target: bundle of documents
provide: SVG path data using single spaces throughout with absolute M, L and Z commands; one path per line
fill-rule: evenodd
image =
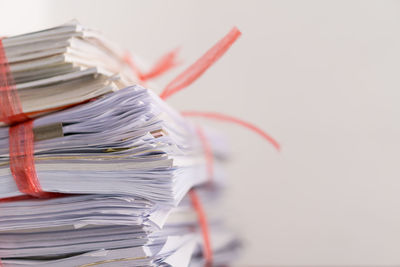
M 0 255 L 5 266 L 93 266 L 107 260 L 109 266 L 138 266 L 167 263 L 173 266 L 187 266 L 192 257 L 194 262 L 202 262 L 201 252 L 197 244 L 201 243 L 202 239 L 197 226 L 198 222 L 189 200 L 185 198 L 179 206 L 168 211 L 145 199 L 114 195 L 82 195 L 63 197 L 47 200 L 31 200 L 3 203 L 0 208 L 1 214 L 7 214 L 0 219 Z M 229 262 L 239 246 L 237 239 L 224 229 L 220 220 L 211 218 L 210 223 L 213 248 L 215 252 L 215 263 L 223 264 Z M 203 196 L 208 196 L 206 191 Z
M 34 139 L 34 165 L 38 182 L 44 192 L 57 193 L 51 198 L 24 197 L 10 166 L 13 159 L 10 150 L 10 135 L 13 125 L 1 124 L 0 131 L 0 256 L 2 266 L 190 266 L 203 266 L 205 262 L 204 255 L 204 233 L 188 192 L 193 188 L 197 188 L 197 193 L 206 210 L 211 210 L 220 197 L 224 184 L 223 162 L 228 157 L 227 148 L 220 135 L 211 130 L 205 130 L 205 134 L 212 148 L 214 163 L 211 184 L 203 142 L 198 135 L 197 126 L 183 117 L 151 91 L 141 86 L 138 80 L 126 66 L 120 49 L 97 33 L 76 23 L 71 23 L 38 32 L 6 38 L 2 42 L 8 65 L 22 106 L 22 112 L 32 118 Z M 234 259 L 240 247 L 238 239 L 227 230 L 218 214 L 208 213 L 208 224 L 213 254 L 213 265 L 227 265 Z
M 129 68 L 124 60 L 124 52 L 119 47 L 103 38 L 101 34 L 86 28 L 75 22 L 72 22 L 61 26 L 41 31 L 2 39 L 3 46 L 16 88 L 18 92 L 22 107 L 22 112 L 31 116 L 36 116 L 44 112 L 52 111 L 63 108 L 115 91 L 128 85 L 137 83 L 138 79 Z
M 35 163 L 38 179 L 44 191 L 79 194 L 127 194 L 143 197 L 156 202 L 173 205 L 178 203 L 190 188 L 206 180 L 204 158 L 192 126 L 150 91 L 139 86 L 132 86 L 84 104 L 35 119 L 32 126 L 37 129 L 41 127 L 54 128 L 63 135 L 58 137 L 35 142 Z M 9 156 L 8 127 L 1 127 L 0 133 L 0 198 L 13 197 L 21 194 L 16 185 L 9 167 Z

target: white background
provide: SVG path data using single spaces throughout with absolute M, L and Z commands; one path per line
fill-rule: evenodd
M 192 86 L 169 100 L 175 108 L 218 111 L 241 117 L 259 125 L 280 141 L 283 150 L 279 153 L 257 136 L 243 129 L 227 124 L 211 123 L 214 127 L 226 132 L 232 145 L 233 163 L 229 166 L 230 186 L 226 196 L 225 215 L 231 226 L 243 235 L 246 241 L 246 247 L 239 264 L 252 265 L 329 265 L 400 264 L 400 171 L 399 167 L 400 105 L 400 2 L 386 1 L 118 1 L 11 1 L 0 1 L 0 35 L 9 35 L 55 25 L 76 18 L 86 25 L 100 29 L 109 37 L 151 62 L 168 50 L 180 46 L 183 65 L 159 81 L 161 87 L 192 62 L 236 24 L 244 35 L 221 60 Z

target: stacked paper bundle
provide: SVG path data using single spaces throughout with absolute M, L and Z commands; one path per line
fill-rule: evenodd
M 186 119 L 151 91 L 141 86 L 141 77 L 135 74 L 124 59 L 123 51 L 96 32 L 87 29 L 76 23 L 70 23 L 55 28 L 7 38 L 0 41 L 0 256 L 2 266 L 180 266 L 225 265 L 234 260 L 240 245 L 236 237 L 226 230 L 221 220 L 216 214 L 208 213 L 207 220 L 203 210 L 215 205 L 224 183 L 221 164 L 227 157 L 227 149 L 222 137 L 210 130 L 203 130 Z M 226 50 L 238 35 L 237 32 L 227 44 L 222 48 Z M 217 51 L 217 59 L 223 51 Z
M 47 112 L 66 107 L 115 91 L 128 85 L 135 84 L 138 80 L 124 61 L 124 55 L 123 51 L 96 32 L 85 28 L 76 23 L 70 23 L 57 27 L 37 32 L 2 39 L 2 45 L 12 76 L 7 77 L 10 83 L 14 84 L 21 102 L 22 112 L 31 117 Z M 2 114 L 2 121 L 7 114 Z

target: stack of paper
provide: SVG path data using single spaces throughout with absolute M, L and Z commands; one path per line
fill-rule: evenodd
M 139 86 L 132 86 L 102 97 L 97 100 L 39 118 L 34 121 L 34 129 L 47 126 L 62 127 L 63 136 L 35 142 L 35 162 L 38 179 L 44 191 L 49 192 L 92 194 L 125 194 L 138 196 L 164 204 L 176 205 L 191 187 L 206 180 L 204 159 L 196 133 L 191 125 L 150 91 Z M 9 167 L 9 154 L 8 127 L 1 127 L 0 133 L 0 198 L 12 197 L 20 195 Z
M 204 264 L 202 245 L 204 237 L 198 222 L 198 215 L 187 194 L 191 188 L 196 187 L 200 199 L 206 209 L 215 205 L 215 201 L 219 199 L 223 182 L 222 162 L 227 156 L 226 144 L 212 131 L 205 131 L 214 153 L 213 183 L 209 184 L 209 174 L 203 144 L 194 125 L 169 106 L 151 91 L 139 85 L 124 86 L 129 83 L 134 83 L 135 77 L 126 72 L 119 50 L 99 35 L 76 24 L 68 24 L 43 31 L 4 39 L 3 44 L 24 112 L 38 116 L 33 120 L 35 170 L 42 190 L 48 192 L 63 193 L 56 197 L 48 199 L 29 198 L 18 200 L 6 198 L 23 196 L 10 169 L 9 126 L 3 125 L 0 129 L 0 257 L 3 266 L 200 266 Z M 214 254 L 213 263 L 217 265 L 229 264 L 237 253 L 240 243 L 224 226 L 217 214 L 209 214 L 209 226 Z
M 124 52 L 97 32 L 86 28 L 75 22 L 67 24 L 50 29 L 2 39 L 3 46 L 7 59 L 21 102 L 23 112 L 32 116 L 36 116 L 42 112 L 51 111 L 73 105 L 116 90 L 139 81 L 124 61 Z
M 168 211 L 149 201 L 126 196 L 108 195 L 82 195 L 64 197 L 48 200 L 31 200 L 3 203 L 0 208 L 1 214 L 7 214 L 0 219 L 0 255 L 3 259 L 4 266 L 81 266 L 107 261 L 113 262 L 113 266 L 139 266 L 155 264 L 163 262 L 176 266 L 187 266 L 192 257 L 192 264 L 202 263 L 201 251 L 197 245 L 202 242 L 202 237 L 198 228 L 197 216 L 193 210 L 188 199 L 184 199 L 178 207 Z M 219 219 L 210 216 L 211 235 L 215 252 L 215 263 L 222 264 L 229 263 L 235 255 L 239 246 L 237 239 L 225 229 Z M 203 192 L 201 200 L 204 200 L 209 192 Z M 130 263 L 123 265 L 121 261 Z

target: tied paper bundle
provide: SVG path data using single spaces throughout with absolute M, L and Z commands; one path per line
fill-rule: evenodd
M 0 49 L 4 50 L 9 70 L 13 74 L 9 78 L 17 90 L 20 101 L 21 108 L 20 112 L 30 117 L 34 117 L 44 113 L 67 107 L 119 89 L 127 86 L 136 83 L 139 79 L 128 66 L 124 57 L 124 51 L 95 31 L 86 28 L 75 22 L 45 30 L 12 37 L 4 38 Z M 5 122 L 6 114 L 0 114 L 0 122 Z
M 42 128 L 61 133 L 61 136 L 35 142 L 35 166 L 38 180 L 43 191 L 50 192 L 80 194 L 124 194 L 142 197 L 161 204 L 176 205 L 191 187 L 206 181 L 204 157 L 193 127 L 181 115 L 170 108 L 149 90 L 136 86 L 132 86 L 104 96 L 94 101 L 38 118 L 33 121 L 33 130 Z M 0 198 L 20 196 L 23 186 L 15 183 L 9 164 L 9 127 L 1 127 L 0 133 Z
M 217 213 L 212 213 L 224 187 L 224 172 L 221 164 L 229 157 L 223 137 L 209 129 L 205 130 L 189 121 L 162 100 L 191 83 L 225 52 L 241 33 L 237 30 L 231 32 L 186 71 L 159 97 L 139 84 L 145 79 L 137 70 L 128 72 L 126 68 L 132 61 L 125 62 L 121 50 L 98 34 L 75 23 L 71 23 L 50 29 L 0 40 L 0 94 L 1 111 L 0 144 L 0 249 L 1 266 L 182 266 L 227 265 L 233 261 L 240 247 L 240 242 L 224 225 Z M 241 124 L 260 133 L 256 127 L 230 117 L 214 117 Z M 273 140 L 262 132 L 267 141 Z

